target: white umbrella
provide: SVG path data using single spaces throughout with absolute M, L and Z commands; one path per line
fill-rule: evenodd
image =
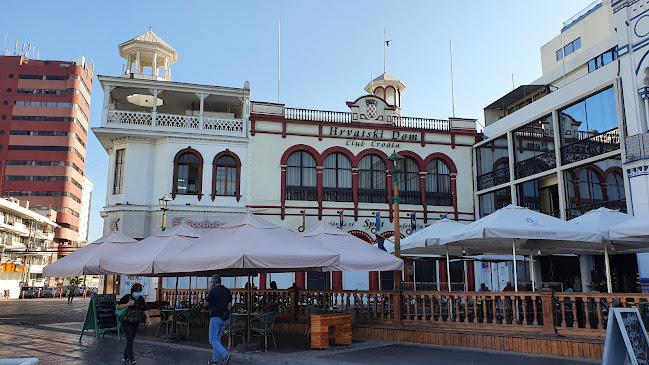
M 602 235 L 596 232 L 590 232 L 560 219 L 511 204 L 459 229 L 454 235 L 440 238 L 440 243 L 463 248 L 470 254 L 497 254 L 509 252 L 515 257 L 517 250 L 529 252 L 532 260 L 531 271 L 534 279 L 533 252 L 539 250 L 546 254 L 553 253 L 571 253 L 571 249 L 601 249 Z M 514 259 L 514 278 L 517 283 L 516 263 Z
M 100 274 L 99 265 L 99 259 L 104 256 L 114 253 L 124 247 L 130 247 L 138 241 L 117 231 L 112 231 L 111 233 L 83 247 L 43 268 L 43 276 L 48 277 L 69 277 Z
M 633 216 L 614 210 L 602 207 L 588 212 L 569 221 L 585 229 L 592 230 L 603 234 L 604 243 L 600 249 L 594 253 L 600 253 L 603 249 L 605 258 L 607 285 L 608 292 L 612 293 L 612 288 L 610 272 L 609 255 L 607 246 L 610 246 L 613 253 L 634 252 L 645 250 L 649 250 L 649 239 L 611 238 L 608 231 L 613 227 L 624 223 L 632 219 Z
M 649 213 L 636 214 L 633 218 L 632 218 L 627 221 L 614 226 L 609 229 L 609 235 L 612 239 L 623 238 L 649 238 Z
M 340 254 L 340 258 L 339 263 L 322 269 L 326 271 L 403 271 L 404 264 L 402 259 L 396 257 L 364 241 L 329 224 L 323 222 L 319 225 L 303 233 L 302 236 L 311 242 L 315 242 L 325 248 Z
M 135 246 L 124 249 L 103 257 L 99 261 L 99 268 L 103 273 L 112 274 L 138 275 L 151 276 L 159 273 L 154 270 L 154 261 L 159 258 L 172 257 L 176 256 L 196 243 L 196 238 L 200 236 L 199 231 L 184 223 L 147 238 L 141 241 Z
M 200 237 L 192 247 L 177 255 L 167 257 L 156 260 L 155 265 L 155 271 L 161 273 L 212 272 L 217 272 L 228 275 L 245 275 L 250 273 L 267 272 L 287 272 L 299 270 L 319 270 L 339 264 L 339 254 L 323 247 L 289 230 L 276 225 L 249 213 L 236 221 L 227 224 Z
M 421 257 L 424 255 L 431 257 L 430 255 L 443 255 L 446 259 L 446 264 L 448 284 L 448 290 L 451 291 L 450 259 L 449 255 L 459 257 L 463 256 L 463 251 L 461 247 L 450 247 L 448 246 L 440 247 L 438 238 L 450 235 L 459 229 L 465 226 L 465 224 L 444 218 L 439 220 L 427 227 L 408 236 L 401 241 L 401 255 L 407 257 Z M 388 249 L 394 250 L 393 245 L 390 245 Z

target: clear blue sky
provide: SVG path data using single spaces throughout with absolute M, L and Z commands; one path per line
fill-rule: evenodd
M 409 1 L 142 1 L 97 1 L 66 3 L 41 0 L 32 2 L 10 1 L 4 3 L 0 35 L 7 35 L 7 46 L 12 49 L 16 38 L 29 42 L 40 52 L 41 59 L 74 60 L 78 54 L 94 59 L 96 75 L 119 75 L 125 60 L 119 57 L 117 45 L 147 31 L 149 27 L 179 52 L 179 62 L 172 66 L 172 80 L 211 85 L 242 87 L 246 80 L 251 82 L 251 100 L 276 102 L 277 98 L 277 22 L 281 17 L 282 35 L 281 102 L 291 107 L 345 111 L 346 103 L 362 95 L 372 73 L 376 78 L 383 70 L 383 29 L 391 41 L 388 50 L 387 72 L 408 85 L 402 96 L 403 116 L 445 118 L 451 116 L 449 41 L 453 39 L 454 53 L 456 116 L 483 119 L 482 108 L 512 89 L 511 74 L 517 86 L 534 80 L 541 76 L 540 47 L 559 33 L 563 22 L 590 4 L 593 0 Z M 105 202 L 108 155 L 90 132 L 86 161 L 86 174 L 95 182 L 90 225 L 90 241 L 102 236 L 102 220 L 99 214 Z M 94 127 L 100 124 L 103 94 L 95 78 L 89 126 Z

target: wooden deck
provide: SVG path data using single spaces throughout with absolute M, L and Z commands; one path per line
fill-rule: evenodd
M 623 293 L 606 294 L 599 293 L 507 292 L 451 292 L 337 291 L 332 292 L 279 290 L 254 290 L 252 301 L 261 307 L 272 305 L 280 306 L 274 329 L 279 332 L 304 334 L 308 323 L 308 308 L 331 306 L 350 310 L 354 312 L 353 338 L 357 338 L 498 350 L 594 359 L 602 359 L 608 309 L 614 307 L 649 307 L 649 294 Z M 188 300 L 191 294 L 192 302 L 200 301 L 206 294 L 206 290 L 180 290 L 179 300 Z M 234 303 L 245 303 L 249 294 L 244 289 L 232 289 Z M 161 300 L 173 301 L 173 290 L 160 290 Z

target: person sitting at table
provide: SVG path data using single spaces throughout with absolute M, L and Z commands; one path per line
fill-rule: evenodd
M 512 285 L 511 281 L 507 281 L 506 286 L 507 287 L 503 288 L 503 292 L 510 292 L 515 291 L 515 289 Z
M 204 301 L 204 307 L 209 308 L 210 312 L 209 341 L 213 348 L 212 358 L 207 364 L 219 364 L 219 358 L 222 358 L 222 364 L 227 364 L 230 358 L 230 354 L 221 343 L 221 337 L 225 328 L 225 322 L 229 319 L 232 306 L 232 296 L 230 290 L 221 284 L 221 280 L 220 275 L 216 274 L 211 277 L 210 290 Z
M 553 292 L 555 291 L 551 288 L 549 283 L 544 283 L 542 288 L 538 291 L 541 292 Z
M 270 288 L 271 290 L 275 290 L 279 289 L 277 287 L 277 285 L 275 281 L 271 281 L 270 284 Z
M 481 283 L 480 286 L 481 287 L 477 290 L 480 292 L 486 292 L 490 291 L 488 287 L 487 287 L 485 283 Z

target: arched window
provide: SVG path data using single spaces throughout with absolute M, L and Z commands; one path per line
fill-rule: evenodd
M 453 200 L 451 188 L 451 177 L 448 165 L 442 159 L 434 159 L 428 163 L 426 170 L 427 172 L 425 180 L 426 200 L 427 205 L 449 206 L 453 206 Z
M 317 183 L 316 160 L 312 155 L 305 151 L 295 151 L 287 158 L 286 179 L 286 200 L 318 201 Z
M 203 159 L 199 152 L 189 147 L 178 152 L 175 157 L 174 162 L 174 177 L 172 195 L 173 199 L 177 194 L 184 195 L 197 195 L 199 200 L 202 198 L 202 181 Z
M 358 202 L 375 203 L 387 203 L 388 192 L 387 189 L 387 183 L 386 166 L 383 160 L 377 155 L 370 154 L 363 157 L 360 161 L 358 167 Z
M 612 201 L 625 199 L 625 194 L 624 183 L 622 175 L 618 172 L 610 172 L 607 177 L 607 188 L 608 200 Z
M 233 196 L 240 200 L 240 182 L 241 164 L 239 158 L 233 153 L 227 150 L 216 155 L 213 161 L 212 192 L 212 200 L 214 200 L 216 196 Z
M 579 178 L 579 183 L 578 187 L 579 195 L 579 201 L 581 206 L 585 205 L 600 202 L 604 199 L 603 195 L 603 191 L 602 187 L 601 182 L 596 172 L 592 168 L 588 168 L 581 171 Z
M 351 163 L 347 157 L 341 153 L 331 153 L 325 159 L 323 165 L 323 201 L 349 202 L 353 201 L 352 176 Z
M 400 167 L 403 171 L 398 175 L 399 183 L 399 192 L 400 202 L 404 204 L 413 204 L 418 205 L 422 203 L 421 197 L 420 180 L 419 169 L 418 165 L 414 159 L 407 157 L 400 163 Z

